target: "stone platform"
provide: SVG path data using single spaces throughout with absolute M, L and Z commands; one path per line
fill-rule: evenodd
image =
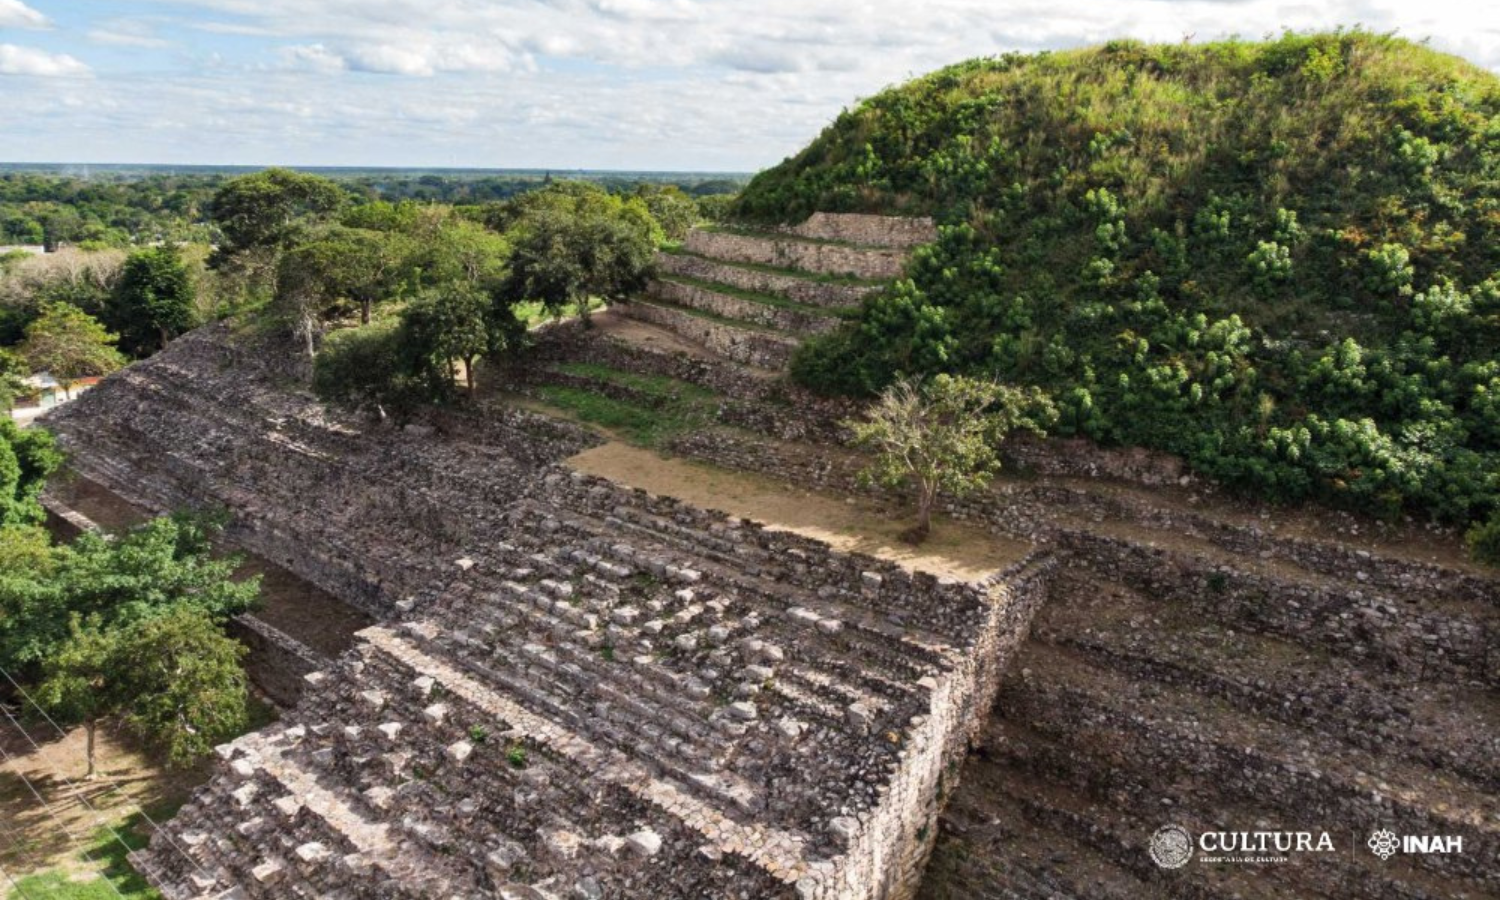
M 980 582 L 948 582 L 568 471 L 550 461 L 592 440 L 564 424 L 515 415 L 436 421 L 400 431 L 337 418 L 252 363 L 224 365 L 240 351 L 226 332 L 209 328 L 109 380 L 50 421 L 78 469 L 115 491 L 168 504 L 224 505 L 235 519 L 234 536 L 372 611 L 386 623 L 361 633 L 355 649 L 312 678 L 303 701 L 276 726 L 227 746 L 217 775 L 134 860 L 166 897 L 699 897 L 900 898 L 915 892 L 948 789 L 998 684 L 998 674 L 1041 600 L 1051 557 L 1036 554 Z

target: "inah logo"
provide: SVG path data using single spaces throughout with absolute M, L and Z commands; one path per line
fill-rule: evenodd
M 1174 869 L 1184 866 L 1193 856 L 1193 842 L 1189 833 L 1180 826 L 1168 825 L 1157 830 L 1150 839 L 1149 852 L 1155 863 L 1161 868 Z
M 1396 853 L 1399 848 L 1398 836 L 1390 830 L 1381 829 L 1374 832 L 1367 843 L 1372 851 L 1383 860 L 1387 860 Z

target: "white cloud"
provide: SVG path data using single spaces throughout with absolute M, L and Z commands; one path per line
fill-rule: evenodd
M 34 76 L 39 77 L 74 77 L 85 76 L 90 73 L 89 67 L 79 60 L 66 54 L 52 54 L 38 49 L 3 43 L 0 47 L 0 75 Z
M 189 70 L 163 75 L 146 53 L 139 74 L 97 79 L 81 112 L 35 97 L 30 120 L 0 113 L 0 157 L 18 154 L 17 144 L 55 134 L 61 154 L 81 146 L 80 133 L 98 134 L 100 155 L 126 155 L 187 161 L 653 168 L 758 168 L 798 149 L 843 107 L 890 84 L 972 56 L 1077 46 L 1117 37 L 1170 41 L 1356 25 L 1422 39 L 1493 69 L 1500 68 L 1500 4 L 1452 0 L 1100 0 L 1059 5 L 1055 0 L 540 0 L 135 0 L 156 5 L 162 35 L 197 28 L 206 51 Z M 156 34 L 97 21 L 95 30 L 133 40 L 156 40 Z M 18 6 L 17 0 L 0 0 L 0 13 Z M 157 135 L 180 129 L 168 144 Z
M 96 44 L 144 49 L 159 49 L 171 46 L 172 42 L 158 36 L 147 22 L 129 19 L 116 19 L 105 22 L 101 22 L 87 32 L 87 39 Z
M 48 27 L 49 23 L 44 15 L 19 0 L 0 0 L 0 28 L 19 28 L 40 29 Z

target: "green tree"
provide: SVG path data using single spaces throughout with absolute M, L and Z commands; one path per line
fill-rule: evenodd
M 196 298 L 192 277 L 177 247 L 168 245 L 138 251 L 127 257 L 107 315 L 111 324 L 121 336 L 121 342 L 128 353 L 139 357 L 164 348 L 169 340 L 194 327 Z
M 50 565 L 42 570 L 0 571 L 0 667 L 29 677 L 69 639 L 75 622 L 83 622 L 109 633 L 160 616 L 173 608 L 190 606 L 219 623 L 252 607 L 259 593 L 259 579 L 236 581 L 233 576 L 238 560 L 213 556 L 210 539 L 218 525 L 193 518 L 172 517 L 156 519 L 113 537 L 85 533 L 70 544 L 52 547 Z
M 659 225 L 666 239 L 680 242 L 700 219 L 699 202 L 675 186 L 641 185 L 636 192 Z
M 415 371 L 429 386 L 432 396 L 441 397 L 451 388 L 455 364 L 462 364 L 467 388 L 472 395 L 477 385 L 476 369 L 481 357 L 504 350 L 515 336 L 514 329 L 492 324 L 496 314 L 491 298 L 475 287 L 460 282 L 427 291 L 404 310 L 401 319 L 404 346 L 415 356 Z
M 38 499 L 48 477 L 60 466 L 62 459 L 50 434 L 40 429 L 20 429 L 8 416 L 0 420 L 0 526 L 39 524 L 45 519 L 45 513 Z
M 650 272 L 659 228 L 640 198 L 622 199 L 590 186 L 566 183 L 519 198 L 507 214 L 512 222 L 511 272 L 501 295 L 511 305 L 531 300 L 538 301 L 554 313 L 571 308 L 586 320 L 591 297 L 612 301 L 624 300 L 644 287 Z
M 123 366 L 126 360 L 116 348 L 118 338 L 92 317 L 72 305 L 54 303 L 44 307 L 40 316 L 28 326 L 20 350 L 21 356 L 34 371 L 47 372 L 69 389 L 72 383 L 86 377 L 107 375 Z
M 308 219 L 335 213 L 345 201 L 346 194 L 336 183 L 321 177 L 272 167 L 264 171 L 231 179 L 220 187 L 211 201 L 211 218 L 223 236 L 219 259 L 246 251 L 284 248 L 292 242 Z
M 375 304 L 394 298 L 413 274 L 415 245 L 406 234 L 334 225 L 317 230 L 288 253 L 283 263 L 283 268 L 293 267 L 302 270 L 288 276 L 320 297 L 326 306 L 346 299 L 360 310 L 361 324 L 369 324 Z
M 28 373 L 26 364 L 18 354 L 0 346 L 0 413 L 7 413 L 13 409 L 18 398 L 26 392 L 25 377 Z
M 905 537 L 918 544 L 930 534 L 932 513 L 941 492 L 961 496 L 983 488 L 1000 470 L 999 444 L 1016 431 L 1028 431 L 1041 436 L 1058 415 L 1051 401 L 1037 388 L 1020 388 L 963 377 L 939 375 L 926 382 L 903 378 L 887 389 L 869 411 L 865 421 L 850 420 L 843 423 L 853 432 L 855 445 L 873 449 L 877 459 L 863 474 L 868 481 L 891 487 L 907 486 L 915 492 L 917 523 Z
M 179 604 L 154 617 L 112 630 L 102 629 L 95 620 L 71 622 L 70 635 L 43 664 L 43 679 L 36 690 L 36 701 L 55 718 L 84 724 L 87 735 L 87 779 L 96 777 L 96 730 L 101 720 L 115 717 L 174 766 L 184 766 L 209 754 L 214 745 L 243 731 L 247 721 L 247 681 L 241 662 L 245 648 L 224 634 L 219 624 L 201 609 Z

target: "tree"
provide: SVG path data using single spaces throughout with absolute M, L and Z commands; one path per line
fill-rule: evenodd
M 369 324 L 375 304 L 395 296 L 413 274 L 415 246 L 405 234 L 334 225 L 319 230 L 289 252 L 283 263 L 283 272 L 292 267 L 301 271 L 286 274 L 287 282 L 302 281 L 304 289 L 315 291 L 327 304 L 346 299 L 359 307 L 362 324 Z
M 237 559 L 214 557 L 210 540 L 218 525 L 190 517 L 158 518 L 114 537 L 85 533 L 68 545 L 53 546 L 48 568 L 0 572 L 0 667 L 13 673 L 32 674 L 70 639 L 76 621 L 105 632 L 123 629 L 181 606 L 198 609 L 218 624 L 252 607 L 259 593 L 259 579 L 236 581 L 233 577 Z
M 97 320 L 72 305 L 54 303 L 44 307 L 41 315 L 27 327 L 20 351 L 22 358 L 36 371 L 44 371 L 57 378 L 67 391 L 72 383 L 86 377 L 107 375 L 123 366 L 126 360 L 116 348 L 118 337 L 105 329 Z
M 586 320 L 590 299 L 623 300 L 644 287 L 650 272 L 659 228 L 640 198 L 621 199 L 589 185 L 566 183 L 524 196 L 510 204 L 500 219 L 512 221 L 514 233 L 510 275 L 501 294 L 512 305 L 530 300 L 540 301 L 551 313 L 573 308 Z
M 883 393 L 868 413 L 867 421 L 848 420 L 844 423 L 854 434 L 854 444 L 874 449 L 877 458 L 864 475 L 867 480 L 891 487 L 908 486 L 916 493 L 917 523 L 905 538 L 918 544 L 930 534 L 932 511 L 941 492 L 962 496 L 984 487 L 1001 469 L 998 445 L 1012 433 L 1022 429 L 1042 436 L 1058 415 L 1051 401 L 1037 388 L 1019 388 L 971 378 L 940 375 L 928 381 L 900 379 Z
M 143 356 L 165 347 L 170 339 L 192 328 L 195 323 L 195 292 L 190 273 L 177 247 L 163 246 L 135 252 L 127 258 L 109 310 L 109 317 L 127 351 L 136 356 Z
M 9 418 L 0 419 L 0 526 L 40 524 L 46 517 L 38 499 L 47 478 L 60 466 L 62 459 L 50 434 L 40 429 L 21 429 Z
M 232 179 L 222 185 L 214 195 L 211 206 L 211 217 L 225 238 L 220 246 L 219 261 L 247 250 L 281 249 L 291 243 L 305 218 L 334 213 L 343 203 L 347 195 L 329 179 L 273 167 L 261 172 Z
M 24 378 L 27 373 L 27 368 L 19 355 L 10 350 L 0 347 L 0 413 L 5 413 L 14 408 L 15 403 L 19 396 L 26 392 Z
M 117 715 L 136 736 L 161 753 L 171 765 L 182 766 L 209 754 L 214 745 L 242 731 L 246 722 L 247 681 L 241 662 L 245 648 L 227 636 L 205 611 L 180 604 L 155 617 L 112 630 L 102 629 L 96 620 L 72 621 L 70 636 L 44 664 L 44 677 L 36 691 L 37 702 L 57 718 L 84 724 L 87 734 L 87 779 L 96 777 L 96 734 L 99 721 Z
M 504 326 L 492 327 L 494 305 L 491 298 L 476 288 L 462 283 L 454 283 L 427 291 L 402 312 L 403 345 L 414 355 L 414 372 L 430 385 L 432 396 L 440 397 L 452 387 L 454 363 L 464 365 L 466 386 L 472 395 L 477 385 L 475 369 L 481 357 L 504 349 L 513 335 Z
M 681 241 L 691 228 L 697 224 L 700 218 L 699 202 L 674 185 L 664 186 L 643 184 L 635 192 L 645 203 L 652 216 L 660 226 L 666 240 Z

